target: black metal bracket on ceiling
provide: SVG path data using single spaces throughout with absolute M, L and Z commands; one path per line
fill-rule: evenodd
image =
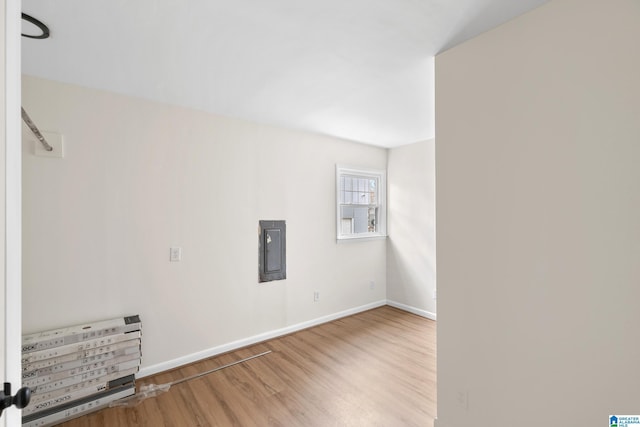
M 23 13 L 21 15 L 22 19 L 38 27 L 43 33 L 39 35 L 31 35 L 22 33 L 21 35 L 24 37 L 36 39 L 45 39 L 50 36 L 50 32 L 48 27 L 43 23 L 39 20 L 27 14 Z

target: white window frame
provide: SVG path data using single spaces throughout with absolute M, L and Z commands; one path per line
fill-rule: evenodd
M 386 221 L 387 214 L 386 199 L 386 171 L 383 170 L 348 166 L 338 164 L 336 167 L 336 237 L 338 241 L 370 239 L 378 239 L 387 237 Z M 376 178 L 378 181 L 377 191 L 378 203 L 374 204 L 378 206 L 377 221 L 377 230 L 374 232 L 369 232 L 353 234 L 342 234 L 342 228 L 341 207 L 342 205 L 340 195 L 341 195 L 340 178 L 344 175 L 355 176 L 367 178 Z

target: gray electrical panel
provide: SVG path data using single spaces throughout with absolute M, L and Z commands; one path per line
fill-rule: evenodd
M 286 279 L 286 224 L 284 220 L 272 221 L 261 220 L 259 223 L 259 282 L 264 282 L 269 281 Z

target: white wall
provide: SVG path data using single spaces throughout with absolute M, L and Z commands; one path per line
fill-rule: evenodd
M 63 134 L 66 154 L 64 160 L 34 156 L 34 139 L 28 131 L 23 132 L 24 333 L 100 319 L 140 313 L 143 323 L 143 366 L 146 371 L 182 357 L 261 334 L 356 308 L 384 302 L 386 295 L 386 246 L 384 240 L 335 244 L 335 163 L 382 169 L 387 165 L 387 150 L 331 138 L 259 125 L 191 110 L 23 76 L 23 104 L 40 129 Z M 258 223 L 260 219 L 287 220 L 287 280 L 258 284 Z M 169 246 L 183 247 L 183 260 L 179 263 L 169 263 Z M 320 302 L 313 303 L 313 290 L 320 291 Z M 374 290 L 368 289 L 371 280 L 377 282 Z
M 0 318 L 0 368 L 4 377 L 6 371 L 5 356 L 6 347 L 5 334 L 5 326 L 6 326 L 4 313 L 7 303 L 5 299 L 5 292 L 7 284 L 6 279 L 5 263 L 6 255 L 5 250 L 7 239 L 5 227 L 6 219 L 6 197 L 5 193 L 6 183 L 6 159 L 5 155 L 7 143 L 7 121 L 6 111 L 7 97 L 5 89 L 7 85 L 5 54 L 7 49 L 4 30 L 7 19 L 5 12 L 5 0 L 0 0 L 0 22 L 2 22 L 2 31 L 0 31 L 0 78 L 2 83 L 0 86 L 0 225 L 0 240 L 2 244 L 0 246 L 0 277 L 2 281 L 2 290 L 0 293 L 0 306 L 3 310 L 3 314 Z M 3 416 L 0 420 L 0 427 L 6 427 L 6 421 Z
M 547 425 L 606 426 L 609 414 L 637 414 L 640 410 L 640 343 L 638 339 L 640 288 L 640 90 L 640 2 L 633 0 L 554 0 L 542 7 L 436 57 L 438 328 L 438 427 L 517 425 L 522 427 Z
M 387 297 L 390 304 L 433 319 L 436 315 L 436 302 L 433 298 L 436 287 L 435 194 L 435 140 L 430 140 L 394 148 L 389 150 L 388 167 L 388 204 L 389 216 L 388 227 L 389 237 L 387 243 Z
M 2 245 L 0 252 L 0 278 L 1 284 L 0 308 L 2 312 L 0 326 L 0 367 L 4 381 L 11 383 L 13 394 L 21 387 L 21 255 L 21 192 L 20 109 L 20 30 L 20 2 L 0 0 L 0 83 L 0 152 L 0 241 Z M 13 405 L 4 411 L 0 420 L 0 426 L 14 426 L 20 424 L 21 411 Z

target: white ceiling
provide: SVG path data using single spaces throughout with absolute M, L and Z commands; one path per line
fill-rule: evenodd
M 51 38 L 44 40 L 23 39 L 22 60 L 24 74 L 111 91 L 253 121 L 309 131 L 385 147 L 391 147 L 434 138 L 434 55 L 546 2 L 542 0 L 193 0 L 23 0 L 22 11 L 43 21 L 51 29 Z M 23 32 L 35 33 L 34 27 L 23 22 Z

